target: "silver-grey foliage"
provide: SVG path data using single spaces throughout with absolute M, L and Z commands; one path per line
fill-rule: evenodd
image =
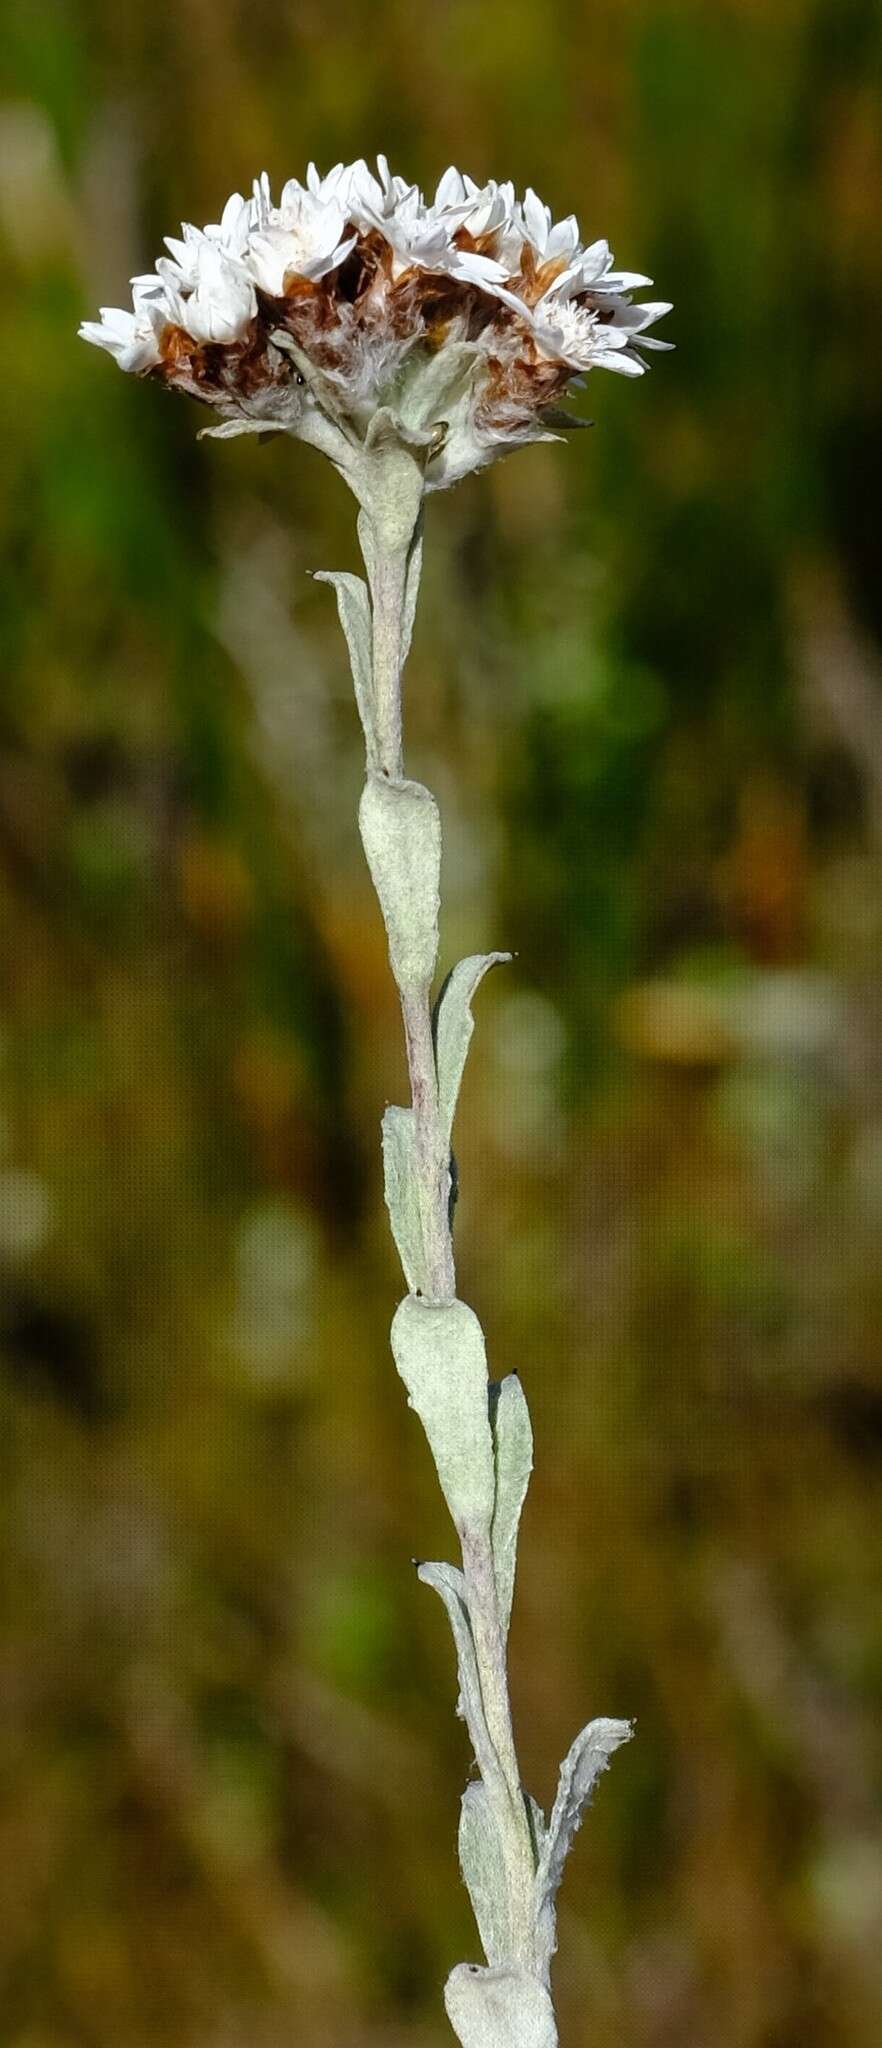
M 432 1016 L 431 991 L 439 949 L 441 837 L 437 806 L 429 791 L 403 774 L 400 673 L 410 642 L 421 560 L 419 466 L 425 455 L 421 413 L 414 396 L 407 415 L 377 415 L 359 473 L 359 533 L 368 579 L 330 573 L 349 650 L 367 754 L 367 777 L 360 807 L 361 836 L 385 923 L 392 969 L 401 998 L 412 1104 L 386 1108 L 382 1127 L 385 1195 L 408 1292 L 392 1320 L 392 1349 L 410 1404 L 422 1423 L 461 1547 L 463 1564 L 423 1563 L 418 1574 L 443 1600 L 454 1637 L 459 1681 L 458 1710 L 466 1723 L 476 1775 L 465 1787 L 460 1817 L 459 1854 L 487 1964 L 454 1967 L 444 1993 L 448 2015 L 463 2048 L 553 2048 L 557 2038 L 548 1978 L 556 1941 L 555 1905 L 565 1857 L 600 1773 L 631 1730 L 624 1720 L 596 1719 L 576 1738 L 565 1760 L 550 1822 L 521 1786 L 513 1735 L 506 1658 L 520 1520 L 532 1469 L 533 1439 L 526 1397 L 518 1373 L 490 1381 L 481 1326 L 472 1310 L 457 1298 L 451 1229 L 451 1143 L 454 1118 L 473 1029 L 472 1001 L 488 969 L 512 957 L 501 951 L 472 955 L 453 966 Z
M 486 969 L 508 954 L 473 955 L 452 969 L 433 1019 L 432 992 L 439 946 L 441 828 L 431 792 L 404 776 L 401 688 L 421 577 L 423 499 L 528 442 L 560 438 L 556 430 L 579 424 L 558 402 L 594 366 L 639 378 L 648 352 L 670 346 L 648 332 L 670 307 L 631 297 L 649 278 L 618 269 L 605 239 L 583 245 L 574 215 L 556 223 L 535 192 L 492 180 L 482 189 L 451 165 L 429 201 L 379 156 L 376 177 L 363 160 L 286 181 L 278 208 L 264 173 L 249 198 L 233 193 L 218 222 L 171 239 L 153 274 L 134 279 L 132 309 L 106 308 L 79 331 L 133 373 L 158 379 L 214 407 L 217 435 L 286 433 L 324 452 L 356 498 L 365 580 L 346 571 L 320 573 L 335 589 L 365 739 L 367 776 L 359 813 L 364 850 L 382 909 L 404 1026 L 412 1105 L 388 1107 L 382 1123 L 386 1201 L 408 1291 L 392 1326 L 396 1364 L 427 1435 L 460 1542 L 463 1565 L 425 1564 L 420 1573 L 445 1601 L 457 1648 L 461 1704 L 480 1777 L 464 1795 L 459 1848 L 488 1964 L 454 1968 L 446 1988 L 447 2012 L 464 2048 L 552 2048 L 557 2036 L 547 1978 L 555 1940 L 555 1896 L 568 1846 L 598 1775 L 630 1730 L 625 1721 L 592 1722 L 569 1751 L 549 1827 L 521 1785 L 512 1726 L 506 1660 L 520 1518 L 532 1465 L 532 1435 L 524 1392 L 514 1374 L 489 1384 L 481 1325 L 457 1296 L 452 1234 L 452 1126 L 473 1026 L 471 1003 Z

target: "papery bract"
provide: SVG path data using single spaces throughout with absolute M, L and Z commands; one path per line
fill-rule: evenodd
M 424 388 L 419 424 L 424 487 L 441 489 L 520 444 L 545 437 L 560 424 L 559 401 L 569 385 L 596 366 L 639 377 L 646 367 L 643 350 L 668 346 L 646 332 L 670 308 L 663 302 L 635 304 L 630 293 L 650 281 L 640 273 L 619 271 L 604 239 L 582 247 L 575 215 L 558 222 L 530 188 L 521 202 L 510 183 L 479 185 L 451 166 L 442 176 L 432 200 L 392 171 L 382 155 L 374 173 L 364 161 L 337 165 L 324 177 L 310 164 L 305 184 L 290 178 L 275 205 L 266 173 L 256 180 L 249 200 L 234 192 L 217 222 L 201 230 L 186 224 L 150 276 L 134 279 L 132 311 L 104 307 L 100 321 L 83 323 L 82 337 L 106 349 L 124 369 L 154 377 L 199 399 L 221 415 L 223 433 L 282 431 L 324 448 L 358 494 L 361 457 L 371 418 L 382 408 L 407 427 L 403 403 Z

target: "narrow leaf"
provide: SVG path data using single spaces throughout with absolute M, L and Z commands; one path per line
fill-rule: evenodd
M 407 1388 L 409 1400 L 423 1423 L 447 1503 L 458 1531 L 474 1537 L 489 1534 L 494 1505 L 495 1479 L 489 1413 L 486 1357 L 482 1329 L 474 1312 L 459 1300 L 441 1304 L 419 1300 L 410 1294 L 399 1306 L 392 1323 L 391 1343 L 397 1369 Z
M 409 1290 L 414 1294 L 427 1290 L 415 1155 L 415 1142 L 413 1110 L 389 1104 L 382 1119 L 382 1140 L 386 1202 L 393 1235 Z
M 558 1790 L 541 1853 L 535 1881 L 537 1963 L 546 1976 L 556 1944 L 555 1901 L 567 1854 L 595 1785 L 616 1750 L 632 1736 L 633 1728 L 629 1721 L 601 1718 L 587 1725 L 575 1739 L 561 1767 Z
M 488 1965 L 497 1964 L 510 1959 L 512 1938 L 508 1898 L 508 1878 L 498 1832 L 484 1785 L 474 1780 L 467 1785 L 462 1798 L 458 1841 L 460 1862 Z
M 410 423 L 388 405 L 376 409 L 372 414 L 365 433 L 364 446 L 370 452 L 389 450 L 394 456 L 398 454 L 402 447 L 421 450 L 429 444 L 432 436 L 426 430 Z
M 447 415 L 465 393 L 479 361 L 479 350 L 474 343 L 448 343 L 432 356 L 422 359 L 415 371 L 411 366 L 413 358 L 409 359 L 399 377 L 396 397 L 399 418 L 415 429 L 432 430 L 446 423 Z
M 421 514 L 407 561 L 402 612 L 400 651 L 400 664 L 403 671 L 410 649 L 421 576 L 423 548 Z
M 552 428 L 585 430 L 593 426 L 594 422 L 576 415 L 564 408 L 553 405 L 542 408 L 541 417 L 543 422 Z
M 518 1529 L 533 1463 L 533 1436 L 527 1403 L 518 1374 L 510 1374 L 500 1382 L 492 1383 L 489 1390 L 489 1409 L 494 1451 L 496 1488 L 491 1534 L 500 1616 L 504 1637 L 508 1636 L 514 1588 Z
M 361 578 L 348 572 L 320 572 L 315 573 L 315 581 L 331 584 L 335 591 L 340 621 L 346 638 L 357 705 L 364 733 L 369 765 L 374 768 L 377 764 L 377 756 L 373 704 L 372 657 L 372 625 L 370 601 L 367 586 Z
M 487 1969 L 461 1964 L 452 1971 L 445 1986 L 445 2005 L 450 2022 L 463 2048 L 557 2048 L 558 2039 L 553 2008 L 547 1987 L 536 1977 L 511 1962 L 505 1966 Z
M 392 969 L 400 989 L 429 986 L 433 975 L 437 956 L 441 850 L 440 816 L 434 799 L 424 786 L 409 779 L 392 780 L 369 772 L 359 806 L 359 823 L 363 845 L 386 927 Z
M 219 425 L 201 428 L 197 433 L 196 439 L 210 438 L 224 439 L 238 437 L 244 434 L 256 434 L 266 439 L 273 438 L 276 431 L 264 421 L 259 420 L 233 419 Z
M 451 1137 L 454 1115 L 467 1054 L 474 1027 L 471 1009 L 471 1001 L 483 977 L 492 966 L 509 961 L 512 956 L 505 951 L 466 957 L 452 970 L 441 992 L 437 1007 L 435 1032 L 440 1111 L 448 1145 Z
M 446 1606 L 453 1634 L 457 1657 L 460 1691 L 457 1711 L 466 1722 L 475 1758 L 485 1784 L 493 1786 L 498 1796 L 507 1797 L 499 1763 L 486 1724 L 475 1648 L 467 1602 L 464 1577 L 459 1568 L 441 1563 L 423 1563 L 418 1568 L 418 1579 L 436 1590 Z

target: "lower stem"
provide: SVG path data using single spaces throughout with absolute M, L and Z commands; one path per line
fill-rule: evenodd
M 495 1817 L 507 1874 L 513 1953 L 529 1969 L 532 1961 L 534 1855 L 515 1746 L 507 1674 L 506 1640 L 501 1621 L 491 1542 L 486 1532 L 461 1531 L 463 1571 L 487 1729 L 498 1759 L 507 1794 Z M 428 990 L 400 990 L 411 1085 L 428 1298 L 439 1303 L 455 1297 L 455 1276 L 449 1206 L 450 1184 L 449 1150 L 440 1121 L 436 1067 Z
M 505 1780 L 508 1799 L 508 1813 L 496 1816 L 507 1873 L 513 1955 L 524 1967 L 532 1967 L 534 1854 L 532 1839 L 515 1747 L 508 1682 L 506 1644 L 500 1620 L 492 1547 L 488 1538 L 482 1535 L 475 1540 L 464 1534 L 462 1541 L 463 1570 L 487 1728 Z

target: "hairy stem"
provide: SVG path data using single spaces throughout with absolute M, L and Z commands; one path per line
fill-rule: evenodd
M 507 1675 L 506 1634 L 501 1617 L 489 1530 L 461 1529 L 463 1571 L 486 1726 L 499 1763 L 502 1783 L 494 1811 L 506 1871 L 514 1955 L 525 1968 L 532 1967 L 534 1850 L 515 1748 Z M 415 985 L 396 976 L 403 1018 L 414 1126 L 418 1202 L 424 1261 L 426 1299 L 435 1304 L 451 1303 L 456 1293 L 450 1206 L 451 1177 L 449 1144 L 441 1116 L 428 982 Z M 401 701 L 401 671 L 407 555 L 401 548 L 383 548 L 375 526 L 365 549 L 372 601 L 373 706 L 380 769 L 393 779 L 403 777 Z
M 394 779 L 403 775 L 401 681 L 401 650 L 403 611 L 407 558 L 400 550 L 393 553 L 378 552 L 374 560 L 371 581 L 372 609 L 372 657 L 377 749 L 382 771 Z
M 455 1273 L 450 1222 L 450 1156 L 441 1127 L 428 989 L 409 991 L 401 987 L 400 994 L 410 1080 L 418 1162 L 421 1223 L 430 1299 L 441 1302 L 455 1297 Z
M 498 1817 L 507 1872 L 514 1954 L 525 1967 L 532 1967 L 534 1853 L 516 1753 L 508 1685 L 506 1643 L 501 1622 L 491 1546 L 487 1537 L 462 1536 L 463 1568 L 487 1727 L 505 1779 L 509 1813 Z

